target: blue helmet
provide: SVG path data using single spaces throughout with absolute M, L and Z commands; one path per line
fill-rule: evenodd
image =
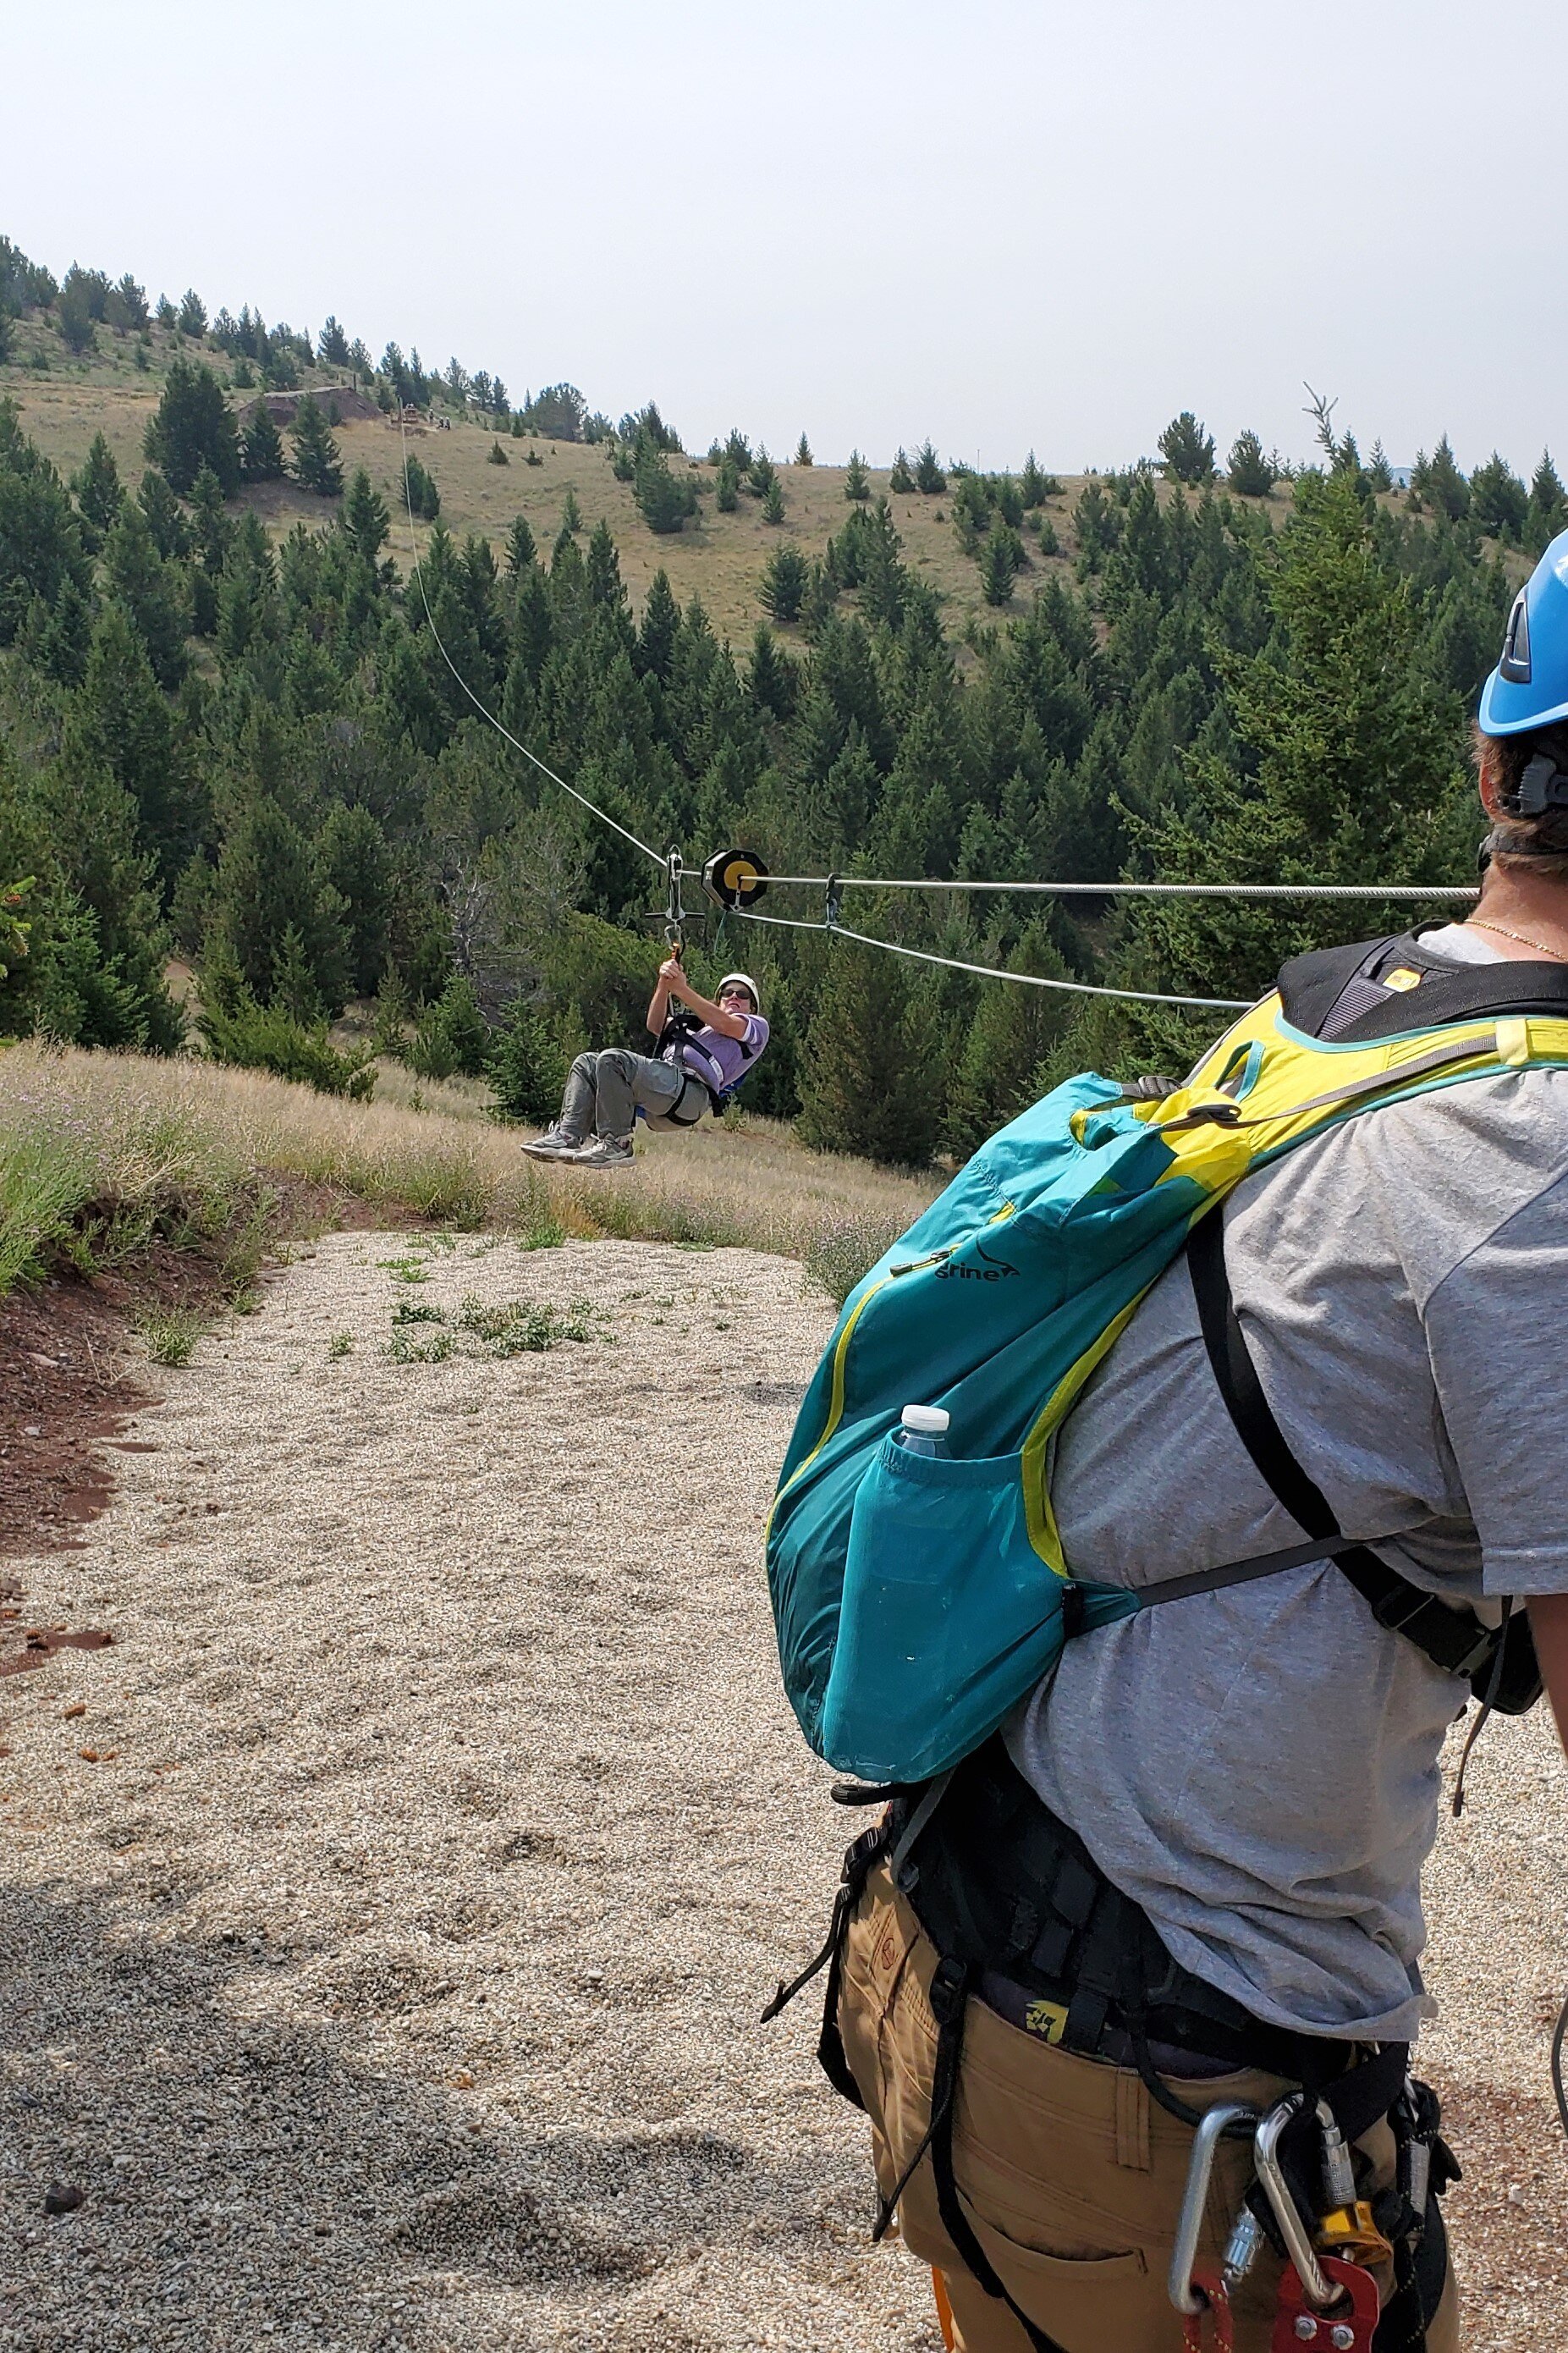
M 1568 720 L 1568 531 L 1553 539 L 1510 609 L 1501 658 L 1484 684 L 1478 721 L 1484 733 L 1502 737 Z

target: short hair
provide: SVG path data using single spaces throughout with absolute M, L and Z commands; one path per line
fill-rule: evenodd
M 1530 871 L 1552 880 L 1568 880 L 1568 808 L 1552 808 L 1532 818 L 1506 814 L 1494 819 L 1483 848 L 1489 860 L 1500 868 Z M 1479 775 L 1493 786 L 1506 810 L 1516 806 L 1523 776 L 1531 758 L 1546 753 L 1559 768 L 1568 771 L 1568 723 L 1560 723 L 1503 736 L 1487 734 L 1478 724 L 1473 731 L 1473 752 Z

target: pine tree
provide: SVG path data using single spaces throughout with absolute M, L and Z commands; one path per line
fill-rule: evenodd
M 486 1069 L 495 1097 L 495 1116 L 502 1120 L 542 1126 L 554 1122 L 567 1074 L 567 1060 L 546 1007 L 532 1002 L 520 992 L 490 1043 Z
M 666 534 L 680 531 L 687 517 L 696 511 L 696 496 L 689 480 L 676 479 L 663 453 L 646 444 L 637 462 L 634 499 L 647 526 L 656 533 Z
M 1366 470 L 1366 477 L 1369 487 L 1375 493 L 1388 493 L 1394 487 L 1392 470 L 1382 442 L 1380 438 L 1375 439 Z
M 1215 440 L 1191 411 L 1184 411 L 1173 418 L 1159 438 L 1158 445 L 1167 480 L 1192 485 L 1204 485 L 1215 480 Z
M 637 659 L 638 671 L 665 684 L 670 677 L 671 660 L 680 627 L 681 616 L 679 602 L 675 599 L 667 573 L 661 566 L 651 582 L 645 605 L 639 631 Z
M 1265 497 L 1272 491 L 1276 478 L 1276 469 L 1264 451 L 1259 437 L 1249 428 L 1238 435 L 1230 450 L 1227 464 L 1228 486 L 1240 496 Z
M 1037 465 L 1034 451 L 1030 449 L 1020 480 L 1020 490 L 1026 511 L 1032 511 L 1042 506 L 1048 498 L 1059 495 L 1061 487 L 1056 477 L 1043 471 Z
M 583 521 L 574 489 L 569 487 L 563 508 L 561 529 L 574 536 L 583 529 Z
M 375 565 L 390 535 L 390 516 L 385 501 L 373 486 L 366 470 L 360 466 L 353 477 L 342 512 L 342 523 L 358 554 L 369 564 Z
M 326 364 L 346 368 L 351 363 L 351 352 L 348 338 L 334 316 L 330 314 L 319 336 L 318 348 L 321 359 Z
M 194 340 L 199 340 L 206 333 L 207 315 L 205 304 L 194 289 L 187 289 L 180 305 L 178 322 L 181 332 Z
M 296 925 L 288 925 L 273 954 L 268 1002 L 304 1028 L 312 1028 L 323 1019 L 324 1008 L 301 934 Z
M 780 525 L 784 522 L 785 509 L 781 480 L 775 472 L 763 497 L 761 512 L 763 521 L 771 525 Z
M 931 988 L 911 979 L 900 960 L 846 944 L 834 951 L 806 1040 L 802 1071 L 802 1111 L 796 1128 L 803 1141 L 819 1150 L 853 1153 L 892 1166 L 926 1166 L 938 1142 L 942 1074 L 941 1057 L 932 1051 Z
M 168 372 L 159 406 L 146 429 L 143 450 L 149 461 L 161 467 L 176 495 L 186 495 L 203 463 L 210 465 L 227 498 L 237 494 L 241 479 L 237 428 L 219 385 L 209 367 L 177 354 Z
M 1067 993 L 1015 983 L 984 983 L 949 1095 L 943 1128 L 948 1148 L 965 1157 L 1045 1091 L 1037 1075 L 1072 1020 L 1076 1001 Z M 1065 978 L 1072 976 L 1043 926 L 1031 924 L 1005 961 L 1007 970 Z
M 510 454 L 506 451 L 498 438 L 492 438 L 490 448 L 487 453 L 486 462 L 492 465 L 504 466 L 510 464 Z
M 738 505 L 740 474 L 732 459 L 726 454 L 719 466 L 716 481 L 716 505 L 720 512 L 734 512 Z
M 93 550 L 101 543 L 117 517 L 124 495 L 116 463 L 101 430 L 95 435 L 82 467 L 72 480 L 71 488 L 85 525 L 84 538 Z
M 363 806 L 339 804 L 331 809 L 317 840 L 317 855 L 321 874 L 342 902 L 342 920 L 346 940 L 346 969 L 348 987 L 354 997 L 371 996 L 386 964 L 395 895 L 393 864 L 384 832 L 374 813 Z
M 868 501 L 871 494 L 870 481 L 865 460 L 858 448 L 851 451 L 846 470 L 844 495 L 847 501 L 858 502 Z
M 617 611 L 625 608 L 626 594 L 620 573 L 617 551 L 606 520 L 601 519 L 590 537 L 586 560 L 586 592 L 590 604 Z
M 768 558 L 758 594 L 763 608 L 779 624 L 787 625 L 799 620 L 808 582 L 808 567 L 801 550 L 791 543 L 777 547 Z
M 1529 514 L 1529 491 L 1497 451 L 1475 471 L 1470 481 L 1470 516 L 1482 532 L 1510 544 L 1518 543 L 1523 533 Z
M 145 470 L 137 492 L 137 501 L 142 512 L 158 554 L 164 559 L 184 557 L 190 552 L 190 533 L 184 514 L 161 470 L 151 467 Z
M 226 836 L 220 857 L 214 899 L 214 936 L 226 943 L 247 987 L 260 1002 L 270 997 L 275 985 L 275 964 L 291 927 L 301 941 L 310 979 L 330 1011 L 340 1009 L 346 997 L 348 948 L 342 900 L 322 877 L 301 831 L 270 796 L 262 792 L 248 801 Z
M 889 477 L 889 491 L 899 494 L 913 494 L 918 487 L 905 452 L 901 447 L 897 451 Z
M 1568 494 L 1547 449 L 1543 453 L 1533 477 L 1527 512 L 1526 546 L 1531 554 L 1540 555 L 1552 539 L 1568 526 Z
M 795 466 L 809 467 L 814 464 L 814 458 L 806 434 L 803 431 L 799 439 L 794 459 Z
M 536 544 L 533 533 L 525 517 L 520 513 L 513 521 L 507 542 L 506 568 L 509 577 L 514 581 L 536 562 Z
M 434 480 L 416 455 L 409 454 L 405 467 L 405 499 L 415 517 L 434 523 L 441 512 L 439 491 Z
M 995 607 L 1005 607 L 1012 598 L 1016 573 L 1022 562 L 1023 551 L 1017 533 L 998 515 L 981 552 L 982 586 L 986 603 Z
M 171 708 L 158 686 L 145 647 L 124 606 L 113 596 L 104 605 L 92 634 L 83 681 L 69 720 L 88 757 L 103 765 L 135 803 L 140 840 L 156 858 L 167 888 L 194 849 L 198 810 L 182 761 L 176 759 Z
M 758 623 L 753 638 L 747 681 L 753 700 L 770 718 L 783 723 L 793 715 L 798 693 L 798 675 L 794 662 L 786 656 L 766 623 Z
M 185 672 L 186 613 L 178 570 L 160 558 L 145 515 L 137 501 L 126 501 L 104 546 L 104 572 L 107 587 L 121 600 L 144 645 L 159 684 L 172 690 L 179 685 Z
M 205 574 L 215 581 L 222 573 L 235 536 L 235 527 L 226 511 L 222 489 L 211 469 L 204 465 L 192 486 L 189 500 L 195 543 Z
M 929 438 L 917 453 L 915 470 L 915 486 L 921 493 L 933 494 L 944 491 L 947 487 L 947 476 L 939 463 L 933 445 Z
M 312 397 L 300 401 L 289 433 L 295 447 L 291 472 L 301 488 L 326 499 L 337 499 L 343 491 L 342 471 L 338 446 L 321 405 Z
M 286 471 L 284 447 L 280 431 L 265 398 L 261 398 L 252 407 L 244 429 L 241 463 L 243 478 L 247 483 L 282 480 Z
M 490 1048 L 490 1032 L 480 1009 L 472 981 L 466 975 L 456 974 L 449 979 L 439 999 L 421 1015 L 415 1039 L 405 1057 L 412 1068 L 427 1077 L 445 1078 L 457 1074 L 473 1077 L 483 1076 Z
M 1430 459 L 1420 452 L 1412 471 L 1411 491 L 1415 501 L 1429 503 L 1451 521 L 1458 521 L 1468 513 L 1469 503 L 1469 486 L 1458 468 L 1447 437 L 1445 432 Z

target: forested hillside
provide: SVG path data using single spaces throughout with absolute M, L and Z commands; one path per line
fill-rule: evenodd
M 153 311 L 134 283 L 74 270 L 62 284 L 0 243 L 0 885 L 17 881 L 26 954 L 0 954 L 0 1030 L 168 1052 L 193 1024 L 167 985 L 171 955 L 195 967 L 207 1050 L 357 1088 L 371 1073 L 327 1044 L 324 1024 L 352 1000 L 374 1000 L 374 1040 L 431 1071 L 489 1068 L 514 1113 L 542 1115 L 572 1050 L 635 1035 L 660 947 L 661 876 L 538 775 L 474 714 L 464 683 L 535 752 L 648 843 L 701 858 L 742 843 L 778 872 L 994 878 L 1468 881 L 1478 836 L 1464 771 L 1466 720 L 1525 563 L 1568 518 L 1549 458 L 1528 488 L 1499 459 L 1466 481 L 1444 439 L 1405 492 L 1322 414 L 1319 463 L 1289 476 L 1245 435 L 1223 464 L 1194 418 L 1174 419 L 1156 461 L 1091 478 L 966 473 L 927 447 L 886 470 L 775 463 L 737 432 L 693 462 L 653 406 L 612 427 L 567 385 L 514 406 L 494 376 L 367 353 L 331 322 L 314 340 L 185 300 Z M 753 1108 L 796 1118 L 807 1141 L 912 1164 L 966 1150 L 1065 1063 L 1169 1061 L 1202 1034 L 1203 1019 L 975 979 L 790 930 L 709 914 L 691 952 L 699 975 L 738 961 L 760 974 L 777 1041 L 747 1092 Z M 1124 902 L 856 893 L 855 927 L 980 963 L 1145 988 L 1236 997 L 1266 984 L 1281 954 L 1406 919 L 1377 905 Z M 425 597 L 394 561 L 405 413 Z M 762 912 L 820 920 L 821 892 L 776 890 Z M 57 465 L 40 415 L 80 451 Z M 730 642 L 749 597 L 769 617 Z M 727 619 L 710 617 L 705 564 Z

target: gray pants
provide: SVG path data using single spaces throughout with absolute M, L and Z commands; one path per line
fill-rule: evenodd
M 679 1105 L 683 1124 L 693 1124 L 708 1099 L 700 1084 L 669 1062 L 619 1048 L 580 1054 L 574 1062 L 564 1091 L 557 1131 L 574 1143 L 584 1143 L 590 1129 L 607 1141 L 629 1144 L 639 1108 L 658 1125 Z

